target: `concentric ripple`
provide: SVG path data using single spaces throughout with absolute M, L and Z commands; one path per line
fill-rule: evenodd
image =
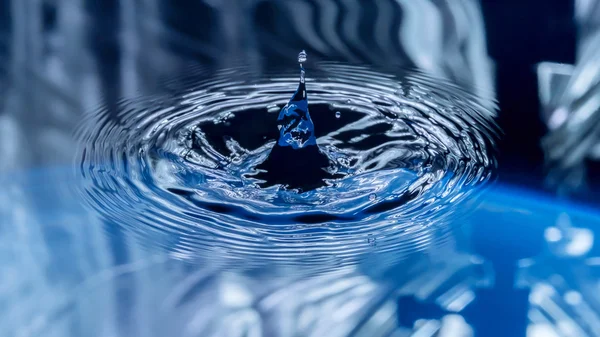
M 451 220 L 469 208 L 464 199 L 471 199 L 483 184 L 492 177 L 495 163 L 492 153 L 496 130 L 492 120 L 495 112 L 485 109 L 481 99 L 449 83 L 418 73 L 404 71 L 395 77 L 366 67 L 329 63 L 310 65 L 306 80 L 310 107 L 319 146 L 333 164 L 327 169 L 337 177 L 325 181 L 321 187 L 301 193 L 278 185 L 262 188 L 255 176 L 257 166 L 266 159 L 278 135 L 276 120 L 278 111 L 289 99 L 297 84 L 297 75 L 294 71 L 258 75 L 245 68 L 227 69 L 207 78 L 199 75 L 197 84 L 167 97 L 151 97 L 120 101 L 119 107 L 95 112 L 81 126 L 77 135 L 84 146 L 78 156 L 79 175 L 83 178 L 82 196 L 101 215 L 152 244 L 158 244 L 182 259 L 208 256 L 267 261 L 353 261 L 374 251 L 402 256 L 425 247 L 451 229 Z

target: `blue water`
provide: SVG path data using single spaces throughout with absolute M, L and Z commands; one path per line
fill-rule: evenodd
M 73 166 L 1 176 L 4 222 L 2 247 L 5 251 L 2 308 L 10 308 L 0 326 L 1 335 L 82 336 L 280 336 L 284 335 L 323 336 L 429 334 L 450 329 L 479 336 L 536 336 L 532 331 L 543 331 L 559 309 L 570 313 L 567 324 L 593 336 L 600 323 L 589 319 L 597 305 L 594 229 L 600 222 L 600 212 L 507 186 L 494 186 L 496 126 L 494 102 L 472 94 L 448 82 L 408 69 L 395 76 L 371 67 L 331 63 L 303 64 L 298 72 L 256 74 L 243 67 L 201 77 L 193 86 L 159 97 L 124 98 L 118 106 L 97 110 L 79 125 L 76 136 L 81 145 Z
M 434 244 L 444 244 L 456 221 L 476 207 L 478 194 L 494 176 L 494 143 L 498 133 L 492 120 L 495 115 L 494 102 L 477 96 L 447 81 L 412 70 L 403 70 L 396 76 L 371 67 L 328 62 L 303 65 L 271 73 L 258 74 L 248 67 L 224 69 L 215 74 L 190 74 L 198 79 L 193 86 L 179 90 L 165 97 L 141 97 L 122 100 L 115 110 L 102 109 L 91 114 L 78 129 L 77 138 L 81 148 L 76 157 L 76 174 L 81 180 L 78 190 L 82 200 L 106 219 L 143 238 L 142 242 L 193 260 L 203 256 L 228 255 L 246 265 L 289 264 L 304 260 L 307 269 L 352 265 L 375 252 L 399 261 Z
M 525 336 L 526 327 L 540 325 L 547 309 L 539 299 L 569 298 L 556 304 L 567 310 L 580 310 L 590 303 L 576 303 L 572 289 L 585 292 L 579 297 L 591 298 L 593 277 L 576 272 L 570 280 L 552 280 L 556 269 L 566 276 L 571 267 L 592 271 L 588 232 L 575 231 L 579 225 L 592 229 L 600 220 L 598 212 L 540 197 L 536 193 L 494 185 L 495 104 L 442 80 L 409 70 L 393 76 L 370 67 L 334 63 L 306 64 L 298 70 L 256 75 L 246 68 L 224 69 L 217 75 L 204 76 L 192 86 L 163 96 L 123 99 L 118 106 L 93 112 L 75 134 L 81 144 L 73 166 L 3 176 L 4 218 L 5 282 L 7 319 L 0 323 L 1 335 L 116 336 L 279 336 L 283 335 L 330 336 L 393 334 L 408 330 L 427 331 L 446 321 L 477 331 L 479 336 Z M 570 226 L 556 224 L 562 213 L 568 213 Z
M 392 76 L 381 70 L 337 63 L 311 64 L 299 58 L 311 101 L 289 99 L 299 85 L 296 64 L 271 74 L 256 74 L 244 68 L 189 75 L 191 81 L 167 95 L 129 98 L 92 114 L 78 132 L 78 139 L 85 141 L 72 165 L 0 175 L 0 336 L 349 336 L 468 335 L 471 329 L 479 336 L 554 336 L 549 330 L 572 336 L 600 336 L 596 234 L 600 212 L 519 188 L 494 185 L 496 132 L 494 125 L 495 103 L 469 94 L 444 81 L 407 70 Z M 326 60 L 367 60 L 375 64 L 398 62 L 436 69 L 458 82 L 488 83 L 489 76 L 485 46 L 477 2 L 468 2 L 440 11 L 412 2 L 334 2 L 288 3 L 259 2 L 254 14 L 232 26 L 253 22 L 258 28 L 224 39 L 213 29 L 221 12 L 194 0 L 200 19 L 185 4 L 160 6 L 173 29 L 183 34 L 180 44 L 198 52 L 195 38 L 220 40 L 228 51 L 200 59 L 214 65 L 256 43 L 262 54 L 287 54 L 289 46 L 305 45 Z M 533 63 L 550 60 L 574 63 L 573 8 L 532 2 L 517 6 L 483 1 L 489 48 L 497 70 L 502 122 L 506 129 L 501 164 L 514 180 L 533 185 L 541 154 L 537 142 L 545 129 L 539 120 Z M 130 7 L 113 5 L 99 16 L 88 8 L 84 25 L 65 19 L 77 12 L 72 5 L 64 13 L 44 4 L 44 27 L 59 31 L 92 32 L 92 48 L 99 56 L 100 87 L 110 100 L 131 88 L 130 72 L 145 71 L 152 75 L 173 70 L 162 49 L 154 51 L 151 34 L 134 23 L 147 17 Z M 44 103 L 41 110 L 30 104 L 43 95 L 26 75 L 25 112 L 39 115 L 36 123 L 51 130 L 66 121 L 63 104 Z M 57 145 L 46 133 L 28 138 L 26 126 L 23 135 L 32 149 L 31 158 Z M 124 35 L 126 45 L 138 34 L 144 35 L 139 63 L 131 62 L 131 47 L 120 51 L 113 39 Z M 69 43 L 46 47 L 48 55 L 88 55 L 88 48 L 70 51 Z M 57 75 L 56 63 L 30 56 L 30 69 L 45 69 L 46 62 Z M 73 88 L 85 87 L 85 63 L 75 69 Z M 306 117 L 290 131 L 283 117 Z M 54 110 L 61 110 L 53 123 L 44 123 Z M 277 151 L 277 145 L 291 145 L 293 152 Z M 526 19 L 506 25 L 515 15 Z M 119 66 L 127 74 L 119 84 Z M 14 55 L 32 48 L 27 42 Z M 131 24 L 136 34 L 120 29 Z M 431 43 L 443 34 L 442 46 Z M 152 79 L 137 79 L 150 87 Z
M 484 336 L 524 336 L 528 310 L 539 307 L 530 295 L 536 284 L 550 284 L 556 293 L 564 295 L 576 287 L 593 306 L 592 288 L 597 270 L 587 257 L 593 250 L 582 257 L 545 257 L 550 249 L 556 255 L 567 250 L 546 233 L 562 212 L 568 213 L 573 224 L 593 228 L 600 226 L 600 212 L 543 196 L 538 193 L 508 186 L 497 186 L 485 192 L 477 209 L 464 219 L 450 237 L 454 245 L 432 246 L 399 264 L 387 265 L 368 260 L 359 265 L 330 269 L 330 273 L 313 275 L 300 264 L 253 266 L 244 267 L 227 260 L 227 255 L 198 256 L 194 260 L 180 254 L 151 248 L 138 236 L 112 221 L 103 220 L 73 196 L 72 185 L 77 183 L 70 167 L 9 174 L 1 176 L 3 204 L 12 207 L 2 209 L 3 288 L 4 292 L 0 329 L 6 336 L 17 335 L 16 331 L 27 331 L 36 336 L 100 336 L 108 329 L 118 336 L 164 336 L 167 332 L 186 337 L 193 332 L 205 336 L 239 335 L 231 331 L 254 331 L 268 329 L 281 333 L 286 329 L 303 329 L 296 324 L 284 325 L 286 318 L 294 322 L 298 312 L 312 313 L 314 327 L 339 329 L 340 333 L 366 324 L 365 319 L 376 313 L 382 315 L 390 310 L 398 317 L 397 326 L 410 326 L 418 318 L 440 318 L 449 311 L 441 305 L 444 294 L 473 289 L 476 298 L 458 313 Z M 334 305 L 341 310 L 352 303 L 361 303 L 358 310 L 345 315 L 341 326 L 327 306 Z M 547 277 L 559 271 L 564 278 L 561 282 Z M 575 311 L 586 307 L 583 303 L 562 308 Z M 20 322 L 36 318 L 38 325 L 24 326 Z M 452 279 L 444 276 L 449 269 L 458 271 Z M 380 255 L 376 261 L 385 261 L 385 255 Z M 388 329 L 386 325 L 376 325 L 377 329 Z M 172 234 L 172 242 L 176 242 L 177 233 Z

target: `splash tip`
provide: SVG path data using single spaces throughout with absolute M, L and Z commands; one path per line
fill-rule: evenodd
M 307 61 L 307 55 L 305 50 L 302 50 L 298 55 L 298 62 L 301 64 Z

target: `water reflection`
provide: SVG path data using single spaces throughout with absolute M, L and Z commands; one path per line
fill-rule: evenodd
M 524 294 L 523 310 L 530 302 L 529 317 L 536 326 L 531 333 L 542 329 L 540 315 L 550 308 L 551 293 L 563 296 L 555 299 L 573 320 L 569 325 L 595 336 L 596 323 L 588 318 L 594 311 L 596 258 L 567 255 L 570 264 L 548 262 L 548 259 L 563 259 L 550 251 L 537 258 L 523 259 L 512 268 L 519 267 L 517 290 L 507 275 L 512 273 L 489 263 L 496 258 L 479 249 L 486 259 L 462 251 L 458 244 L 442 246 L 399 264 L 381 265 L 375 260 L 314 276 L 269 268 L 231 268 L 227 259 L 199 259 L 191 263 L 144 248 L 134 239 L 110 223 L 102 224 L 69 196 L 70 188 L 47 183 L 51 181 L 69 181 L 70 171 L 55 169 L 5 177 L 0 182 L 6 187 L 2 204 L 14 207 L 0 209 L 2 218 L 20 226 L 2 226 L 2 309 L 0 332 L 10 336 L 131 336 L 162 336 L 172 334 L 180 336 L 284 336 L 291 335 L 314 336 L 383 336 L 394 333 L 402 337 L 427 332 L 443 334 L 450 330 L 467 335 L 484 335 L 490 328 L 489 317 L 497 314 L 488 295 L 505 288 L 513 302 L 521 297 L 509 293 Z M 600 226 L 600 214 L 566 205 L 555 205 L 548 200 L 516 190 L 495 190 L 488 193 L 479 211 L 468 221 L 475 224 L 488 222 L 502 214 L 502 220 L 493 224 L 510 233 L 505 240 L 528 237 L 528 226 L 543 228 L 543 224 L 555 217 L 558 209 L 566 209 L 574 220 L 593 226 Z M 524 249 L 531 241 L 509 243 L 497 236 L 490 237 L 479 245 L 510 247 L 510 252 L 526 256 L 531 253 Z M 547 230 L 550 247 L 561 238 Z M 32 207 L 43 214 L 28 212 Z

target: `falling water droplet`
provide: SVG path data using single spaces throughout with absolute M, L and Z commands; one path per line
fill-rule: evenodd
M 298 62 L 301 64 L 306 62 L 307 60 L 307 55 L 304 49 L 299 53 L 298 58 Z
M 341 116 L 341 112 L 340 111 L 336 111 L 335 116 L 336 118 L 340 118 Z

